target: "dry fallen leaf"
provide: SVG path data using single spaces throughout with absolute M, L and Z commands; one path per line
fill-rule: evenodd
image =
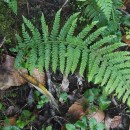
M 66 75 L 64 73 L 62 82 L 61 87 L 61 88 L 63 92 L 68 92 L 69 90 L 68 86 L 69 88 L 69 81 Z
M 10 117 L 9 119 L 9 123 L 12 127 L 13 126 L 16 124 L 16 117 L 14 116 L 15 117 Z
M 120 125 L 122 120 L 121 116 L 114 116 L 114 118 L 112 118 L 111 122 L 111 126 L 109 127 L 114 128 L 115 128 L 119 126 L 119 123 Z
M 88 119 L 93 118 L 95 118 L 97 122 L 100 122 L 98 123 L 103 122 L 104 122 L 105 114 L 104 112 L 97 109 L 97 111 L 92 113 L 93 114 L 89 114 L 87 115 Z
M 75 103 L 71 105 L 67 113 L 68 119 L 69 117 L 70 122 L 75 122 L 80 119 L 84 114 L 85 116 L 85 111 L 83 107 L 80 103 L 76 102 Z
M 121 116 L 114 116 L 114 118 L 111 118 L 107 115 L 105 119 L 106 130 L 110 130 L 110 128 L 114 129 L 112 128 L 118 128 L 121 123 L 122 119 Z
M 91 113 L 91 114 L 89 113 L 91 108 L 89 106 L 87 109 L 84 107 L 82 106 L 88 106 L 88 102 L 87 102 L 86 98 L 82 97 L 83 98 L 79 99 L 71 105 L 66 115 L 67 115 L 68 119 L 66 120 L 68 120 L 72 123 L 74 123 L 78 120 L 82 118 L 82 116 L 86 115 L 88 119 L 94 118 L 98 121 L 96 122 L 104 122 L 105 114 L 103 111 L 99 111 L 97 107 L 97 109 L 96 112 Z M 66 130 L 65 126 L 64 124 L 61 128 L 61 130 Z
M 3 90 L 10 88 L 12 86 L 19 86 L 27 82 L 19 75 L 19 73 L 13 68 L 14 64 L 14 58 L 8 55 L 6 55 L 5 60 L 5 62 L 0 65 L 0 89 Z M 21 69 L 21 71 L 27 72 L 26 71 L 25 69 Z
M 68 109 L 67 115 L 68 115 L 71 122 L 75 122 L 80 119 L 82 119 L 80 118 L 84 115 L 86 115 L 88 119 L 94 118 L 98 121 L 96 122 L 104 122 L 105 114 L 103 111 L 98 110 L 98 107 L 96 111 L 96 112 L 89 113 L 89 110 L 92 108 L 89 107 L 86 109 L 85 110 L 83 106 L 87 106 L 88 104 L 88 103 L 85 98 L 82 98 L 80 99 L 70 106 L 69 111 Z

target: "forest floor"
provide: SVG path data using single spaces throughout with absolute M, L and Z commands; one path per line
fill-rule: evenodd
M 23 130 L 45 130 L 43 129 L 49 126 L 52 126 L 52 130 L 66 130 L 65 125 L 69 123 L 74 123 L 79 120 L 84 116 L 90 119 L 92 117 L 96 119 L 97 123 L 102 122 L 107 126 L 106 130 L 130 130 L 130 111 L 126 104 L 121 103 L 121 101 L 118 101 L 114 95 L 110 95 L 109 100 L 109 107 L 102 111 L 98 109 L 98 102 L 94 99 L 93 103 L 96 108 L 96 112 L 90 114 L 89 112 L 92 106 L 84 99 L 83 94 L 85 93 L 86 89 L 90 90 L 91 89 L 98 91 L 97 86 L 91 83 L 88 83 L 85 79 L 80 77 L 77 73 L 72 75 L 70 74 L 67 80 L 63 75 L 62 75 L 58 69 L 55 74 L 50 71 L 44 72 L 42 76 L 36 72 L 36 76 L 40 77 L 45 86 L 49 89 L 51 88 L 53 90 L 50 90 L 57 101 L 59 110 L 55 109 L 52 104 L 48 101 L 46 97 L 41 94 L 28 83 L 20 79 L 15 71 L 12 66 L 14 59 L 15 55 L 10 52 L 10 46 L 5 46 L 6 51 L 0 55 L 0 86 L 10 87 L 6 90 L 0 90 L 0 129 L 6 126 L 17 126 Z M 51 25 L 52 20 L 54 17 L 55 13 L 58 9 L 64 5 L 64 0 L 46 0 L 46 2 L 41 0 L 28 0 L 28 2 L 22 3 L 19 4 L 20 8 L 19 9 L 19 15 L 23 15 L 30 19 L 36 18 L 34 20 L 37 24 L 40 16 L 43 11 L 47 19 L 47 22 Z M 68 17 L 74 9 L 73 3 L 72 1 L 71 5 L 67 4 L 64 6 L 62 17 L 66 20 Z M 69 86 L 67 92 L 61 92 L 59 88 L 63 85 Z M 16 24 L 22 23 L 22 19 L 19 17 Z M 128 14 L 130 10 L 127 7 L 126 11 Z M 92 96 L 93 92 L 88 93 Z M 35 25 L 39 27 L 39 24 Z

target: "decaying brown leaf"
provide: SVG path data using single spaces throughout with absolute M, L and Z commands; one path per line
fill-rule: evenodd
M 69 117 L 70 122 L 75 122 L 80 119 L 84 114 L 85 116 L 85 111 L 83 107 L 80 103 L 76 102 L 75 103 L 71 105 L 67 113 L 68 119 Z
M 14 66 L 14 58 L 8 55 L 6 55 L 5 60 L 5 62 L 0 65 L 0 89 L 3 90 L 10 88 L 12 86 L 19 86 L 27 82 L 19 75 L 19 73 L 14 69 L 13 64 Z M 25 69 L 21 69 L 21 71 L 25 71 L 23 72 L 27 71 Z
M 98 123 L 103 122 L 104 122 L 105 114 L 104 112 L 97 109 L 97 111 L 92 113 L 93 114 L 89 114 L 87 115 L 88 119 L 93 118 L 95 118 L 97 122 L 100 122 Z
M 12 126 L 16 125 L 16 117 L 14 116 L 12 117 L 10 117 L 9 120 L 9 124 Z
M 121 123 L 122 119 L 122 117 L 120 116 L 114 116 L 114 118 L 111 118 L 107 115 L 105 119 L 106 130 L 110 130 L 110 128 L 114 129 L 112 128 L 118 128 Z
M 111 128 L 115 128 L 119 126 L 120 123 L 121 125 L 121 120 L 122 120 L 121 116 L 114 116 L 116 117 L 112 118 L 111 123 Z
M 84 115 L 86 115 L 88 119 L 94 118 L 98 121 L 96 122 L 104 122 L 105 114 L 103 111 L 98 110 L 98 107 L 96 111 L 96 112 L 89 113 L 89 109 L 91 109 L 89 106 L 86 110 L 83 106 L 85 106 L 83 105 L 88 106 L 86 104 L 88 103 L 85 98 L 82 98 L 78 100 L 78 101 L 71 105 L 69 109 L 67 114 L 69 118 L 70 122 L 75 122 L 80 119 L 82 119 L 80 118 Z
M 64 73 L 62 82 L 61 87 L 62 91 L 67 92 L 69 91 L 69 87 L 68 89 L 69 85 L 69 81 L 66 75 Z

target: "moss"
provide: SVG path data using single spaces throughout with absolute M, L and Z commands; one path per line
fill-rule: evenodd
M 16 21 L 15 16 L 5 3 L 2 1 L 0 1 L 0 28 L 1 32 L 3 32 L 2 36 L 3 35 L 4 35 L 8 38 L 14 39 L 15 34 L 16 30 L 15 32 L 15 26 L 13 25 L 16 25 L 15 22 Z

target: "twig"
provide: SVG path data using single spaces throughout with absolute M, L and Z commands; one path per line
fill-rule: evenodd
M 69 0 L 66 0 L 62 6 L 61 8 L 65 7 Z
M 118 9 L 118 10 L 126 15 L 129 15 L 130 17 L 130 14 L 124 10 L 122 9 Z
M 119 105 L 115 99 L 113 95 L 112 97 L 112 101 L 115 106 L 118 106 Z
M 5 36 L 0 44 L 0 49 L 2 47 L 6 40 L 6 38 Z
M 29 3 L 27 1 L 27 11 L 29 16 L 29 11 L 30 13 L 29 8 Z

